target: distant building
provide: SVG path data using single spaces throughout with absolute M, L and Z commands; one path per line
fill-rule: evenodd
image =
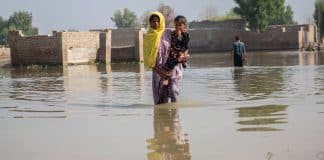
M 279 30 L 283 32 L 294 32 L 299 31 L 301 35 L 302 47 L 308 46 L 311 42 L 312 43 L 318 42 L 317 37 L 318 39 L 316 32 L 317 34 L 317 28 L 315 24 L 302 24 L 298 25 L 277 25 L 269 26 L 267 29 L 268 32 L 278 31 Z
M 218 30 L 222 30 L 226 29 L 226 30 L 230 29 L 235 30 L 247 30 L 247 24 L 244 20 L 240 19 L 236 19 L 232 20 L 216 21 L 211 21 L 207 20 L 203 21 L 193 21 L 189 23 L 189 28 L 192 29 L 209 29 Z

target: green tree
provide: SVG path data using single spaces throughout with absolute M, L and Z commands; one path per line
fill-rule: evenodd
M 111 18 L 112 21 L 115 22 L 116 27 L 119 28 L 139 28 L 139 21 L 135 13 L 131 11 L 128 8 L 124 8 L 123 13 L 119 10 L 117 10 L 114 12 L 114 16 L 112 17 Z
M 272 25 L 282 25 L 297 24 L 296 20 L 295 22 L 294 19 L 294 13 L 290 5 L 289 5 L 284 8 L 280 10 L 279 14 L 280 15 L 274 18 L 276 19 L 274 19 L 269 23 Z
M 0 29 L 4 27 L 6 22 L 3 18 L 3 17 L 0 16 Z
M 30 13 L 26 11 L 20 11 L 18 12 L 14 12 L 14 14 L 10 16 L 9 20 L 8 21 L 8 26 L 9 30 L 22 30 L 23 34 L 28 36 L 33 35 L 39 34 L 38 33 L 38 28 L 32 26 L 32 13 Z
M 239 6 L 234 8 L 234 12 L 241 16 L 241 17 L 249 23 L 249 27 L 257 32 L 264 31 L 272 20 L 279 16 L 281 10 L 282 11 L 283 10 L 285 2 L 285 0 L 234 0 L 238 5 Z
M 32 14 L 26 11 L 17 11 L 19 12 L 14 12 L 13 15 L 10 16 L 8 20 L 4 20 L 1 16 L 0 19 L 0 45 L 8 45 L 8 35 L 9 31 L 16 30 L 22 30 L 23 34 L 29 36 L 38 34 L 38 28 L 32 26 Z
M 315 10 L 313 15 L 315 22 L 318 26 L 320 34 L 320 37 L 323 38 L 324 36 L 324 22 L 323 18 L 324 14 L 324 0 L 316 0 L 315 3 Z
M 0 45 L 6 45 L 7 43 L 8 31 L 6 27 L 7 22 L 0 16 Z

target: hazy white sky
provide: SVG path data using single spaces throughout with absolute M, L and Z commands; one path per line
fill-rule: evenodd
M 50 1 L 46 0 L 0 0 L 0 16 L 6 19 L 15 11 L 22 10 L 32 12 L 34 26 L 38 27 L 41 34 L 50 34 L 52 30 L 71 29 L 77 29 L 83 31 L 91 29 L 114 27 L 114 23 L 110 19 L 116 9 L 128 8 L 136 13 L 138 17 L 142 16 L 145 10 L 152 10 L 156 9 L 159 3 L 164 3 L 172 6 L 175 10 L 177 14 L 185 15 L 190 21 L 199 19 L 202 12 L 209 5 L 214 5 L 217 9 L 219 15 L 223 14 L 235 6 L 234 0 L 163 0 L 109 0 L 53 0 Z M 311 17 L 314 10 L 314 0 L 286 0 L 286 4 L 291 5 L 295 13 L 294 18 L 300 23 L 306 23 L 307 18 Z

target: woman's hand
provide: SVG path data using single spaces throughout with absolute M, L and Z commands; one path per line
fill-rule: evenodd
M 187 50 L 184 52 L 180 52 L 180 57 L 179 55 L 178 61 L 181 62 L 187 61 L 188 58 L 189 60 L 190 54 L 189 56 L 189 51 Z

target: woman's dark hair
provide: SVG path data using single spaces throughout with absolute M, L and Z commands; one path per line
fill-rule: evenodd
M 174 22 L 178 22 L 182 23 L 186 25 L 187 24 L 187 20 L 184 16 L 180 15 L 179 15 L 175 17 Z
M 149 18 L 149 22 L 152 22 L 154 18 L 157 18 L 160 22 L 160 17 L 158 15 L 154 14 L 152 14 Z

